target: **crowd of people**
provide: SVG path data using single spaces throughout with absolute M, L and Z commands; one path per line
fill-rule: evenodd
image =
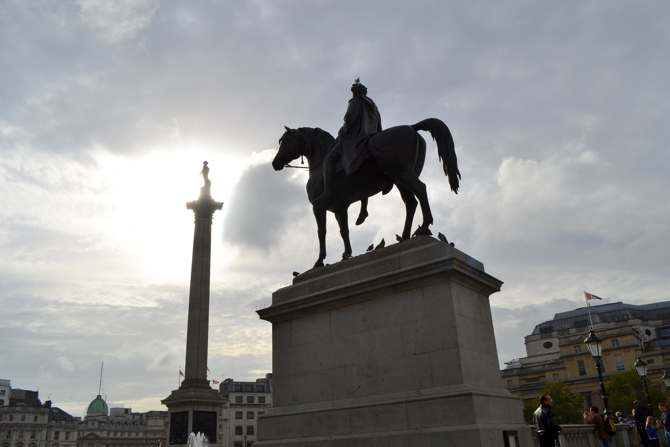
M 659 408 L 662 413 L 660 420 L 655 419 L 648 407 L 637 401 L 633 401 L 632 420 L 620 412 L 615 413 L 619 423 L 629 425 L 629 435 L 634 447 L 660 447 L 658 429 L 664 429 L 667 444 L 670 445 L 670 420 L 665 404 L 659 404 Z M 560 433 L 563 429 L 558 423 L 553 412 L 554 403 L 549 395 L 543 394 L 540 398 L 540 405 L 533 415 L 534 423 L 537 429 L 540 447 L 560 447 Z M 591 406 L 583 415 L 585 424 L 595 425 L 596 433 L 604 447 L 611 447 L 611 441 L 615 433 L 615 419 L 609 414 L 601 415 L 597 406 Z

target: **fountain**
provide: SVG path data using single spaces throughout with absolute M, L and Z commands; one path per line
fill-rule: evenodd
M 199 432 L 196 434 L 191 432 L 188 439 L 187 447 L 208 447 L 209 443 L 207 437 L 203 433 Z

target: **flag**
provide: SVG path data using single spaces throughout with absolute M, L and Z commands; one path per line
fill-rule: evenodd
M 594 299 L 601 300 L 603 299 L 595 295 L 585 292 L 584 291 L 587 302 L 588 300 Z
M 213 383 L 216 384 L 214 385 L 219 384 L 219 382 L 215 380 L 213 380 Z
M 180 369 L 179 371 L 179 375 L 183 377 L 185 377 L 183 371 L 182 373 Z

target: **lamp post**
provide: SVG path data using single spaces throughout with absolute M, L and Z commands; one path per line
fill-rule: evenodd
M 643 381 L 649 407 L 652 417 L 654 414 L 653 409 L 650 398 L 646 378 L 647 374 L 647 370 L 648 364 L 640 358 L 638 354 L 637 360 L 634 366 L 637 370 L 639 374 Z M 667 376 L 667 371 L 666 374 Z
M 601 354 L 602 350 L 602 339 L 596 335 L 595 330 L 590 330 L 588 337 L 584 341 L 594 359 L 599 378 L 600 387 L 604 406 L 604 413 L 609 415 L 609 409 L 608 402 L 603 381 L 602 370 L 602 358 Z
M 664 375 L 662 376 L 662 380 L 664 383 L 666 387 L 670 389 L 670 375 L 667 370 L 664 370 Z

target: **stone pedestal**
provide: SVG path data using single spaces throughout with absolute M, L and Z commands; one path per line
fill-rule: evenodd
M 186 208 L 195 212 L 195 223 L 189 303 L 186 348 L 185 377 L 178 389 L 161 402 L 168 407 L 169 419 L 168 439 L 167 446 L 187 444 L 189 433 L 204 433 L 212 446 L 219 445 L 218 422 L 227 399 L 216 390 L 211 388 L 207 379 L 207 363 L 208 341 L 210 276 L 211 246 L 211 228 L 214 211 L 222 209 L 223 203 L 214 201 L 211 195 L 210 186 L 204 186 L 201 190 L 199 198 L 186 204 Z
M 273 408 L 259 418 L 258 441 L 254 446 L 487 446 L 532 446 L 531 431 L 523 421 L 521 400 L 502 387 L 488 296 L 500 289 L 502 282 L 485 273 L 483 264 L 454 248 L 429 237 L 420 237 L 298 276 L 293 285 L 274 292 L 271 307 L 258 311 L 260 317 L 273 323 Z

